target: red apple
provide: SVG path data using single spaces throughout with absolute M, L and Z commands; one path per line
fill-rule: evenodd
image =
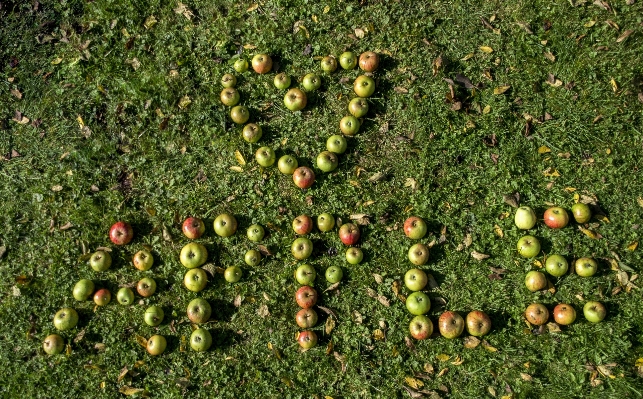
M 301 166 L 296 169 L 293 174 L 293 180 L 296 186 L 303 189 L 306 189 L 311 187 L 315 180 L 315 175 L 313 171 L 309 168 L 305 166 Z
M 428 228 L 425 221 L 421 217 L 413 216 L 406 219 L 404 223 L 403 229 L 406 236 L 412 239 L 421 239 L 426 235 Z
M 466 325 L 468 333 L 473 336 L 480 337 L 486 335 L 491 329 L 491 320 L 487 314 L 481 311 L 476 311 L 469 312 L 466 318 Z
M 538 303 L 534 303 L 529 305 L 525 311 L 525 317 L 530 324 L 537 325 L 543 325 L 548 321 L 549 315 L 548 309 L 543 305 Z
M 190 239 L 197 239 L 201 237 L 205 231 L 205 226 L 202 220 L 198 218 L 194 217 L 189 217 L 183 222 L 182 229 L 185 236 Z
M 576 318 L 576 312 L 574 308 L 570 305 L 566 304 L 558 304 L 553 311 L 553 315 L 555 322 L 561 325 L 568 325 L 574 322 Z
M 99 290 L 94 294 L 94 302 L 99 306 L 104 306 L 108 304 L 111 300 L 111 292 L 107 289 L 104 288 Z
M 418 340 L 422 340 L 426 339 L 432 335 L 433 331 L 433 324 L 431 320 L 427 316 L 423 315 L 419 315 L 414 317 L 410 323 L 409 328 L 410 333 L 412 337 Z
M 315 346 L 316 346 L 318 340 L 317 336 L 315 332 L 311 330 L 307 330 L 307 331 L 300 332 L 297 338 L 299 345 L 304 349 L 309 349 Z
M 306 309 L 302 309 L 297 312 L 296 317 L 296 322 L 299 327 L 303 329 L 307 328 L 311 328 L 316 325 L 318 320 L 318 316 L 316 312 L 311 307 Z
M 373 72 L 378 68 L 379 64 L 379 55 L 371 51 L 369 51 L 361 54 L 359 58 L 359 67 L 363 70 L 367 72 Z
M 450 311 L 446 311 L 439 317 L 438 321 L 438 325 L 440 334 L 446 338 L 451 339 L 455 338 L 461 335 L 464 329 L 465 323 L 462 317 L 458 313 Z
M 271 57 L 267 54 L 258 54 L 253 57 L 251 64 L 254 71 L 260 74 L 264 74 L 270 71 L 272 67 L 272 61 Z
M 533 270 L 528 272 L 525 278 L 525 284 L 528 289 L 532 292 L 541 291 L 539 290 L 545 289 L 548 285 L 548 281 L 544 273 L 537 271 Z
M 301 235 L 305 235 L 311 232 L 313 228 L 313 221 L 311 217 L 307 215 L 300 215 L 293 220 L 292 227 L 296 234 Z
M 339 230 L 339 237 L 342 242 L 346 245 L 355 245 L 358 241 L 360 237 L 360 231 L 357 225 L 350 223 L 348 223 L 341 226 Z
M 318 295 L 316 289 L 306 285 L 299 288 L 295 295 L 296 302 L 301 308 L 306 309 L 312 308 L 316 304 Z
M 130 224 L 126 222 L 120 221 L 111 226 L 109 233 L 110 240 L 116 245 L 123 245 L 128 244 L 132 240 L 133 236 L 133 230 Z
M 563 228 L 568 224 L 569 220 L 569 216 L 566 210 L 560 207 L 551 207 L 545 211 L 544 216 L 544 223 L 549 227 L 555 229 Z

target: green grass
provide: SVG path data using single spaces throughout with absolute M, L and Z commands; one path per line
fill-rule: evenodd
M 294 398 L 407 397 L 408 376 L 423 382 L 424 397 L 476 398 L 642 397 L 643 385 L 634 362 L 643 355 L 643 318 L 641 289 L 614 291 L 620 284 L 608 260 L 617 258 L 631 279 L 641 271 L 641 248 L 630 251 L 627 246 L 641 240 L 643 129 L 642 3 L 609 2 L 610 11 L 583 2 L 437 2 L 271 1 L 260 3 L 186 0 L 192 19 L 176 13 L 177 2 L 107 1 L 41 1 L 35 11 L 32 2 L 0 2 L 0 154 L 21 155 L 0 162 L 0 244 L 7 249 L 0 262 L 0 391 L 2 398 L 118 397 L 122 387 L 144 388 L 151 397 Z M 246 144 L 219 101 L 220 79 L 239 55 L 249 60 L 255 52 L 267 52 L 294 81 L 319 69 L 319 56 L 373 50 L 383 55 L 370 112 L 335 173 L 319 175 L 313 188 L 303 193 L 274 168 L 258 168 L 253 151 L 267 144 L 280 155 L 293 152 L 301 164 L 311 166 L 346 111 L 357 69 L 328 75 L 303 112 L 289 113 L 282 104 L 283 93 L 272 86 L 273 75 L 236 74 L 243 103 L 251 108 L 252 120 L 264 125 L 264 138 L 255 145 Z M 311 261 L 321 276 L 328 265 L 341 265 L 346 275 L 337 291 L 322 293 L 320 302 L 337 315 L 336 327 L 327 335 L 323 328 L 329 316 L 320 311 L 319 347 L 302 353 L 296 345 L 294 260 L 290 254 L 291 220 L 301 213 L 316 215 L 328 211 L 345 221 L 352 215 L 367 214 L 370 223 L 362 227 L 365 262 L 349 267 L 343 257 L 344 248 L 335 233 L 314 233 L 315 252 Z M 432 338 L 407 347 L 409 315 L 391 289 L 410 266 L 405 254 L 410 246 L 400 227 L 409 215 L 423 216 L 430 224 L 426 242 L 435 241 L 427 268 L 439 284 L 429 295 L 446 308 L 464 313 L 479 308 L 491 315 L 495 327 L 486 339 L 496 351 L 465 348 L 463 339 Z M 540 214 L 552 203 L 571 208 L 575 194 L 593 196 L 610 221 L 592 220 L 589 227 L 603 237 L 593 241 L 572 225 L 557 232 L 539 224 L 533 233 L 543 240 L 544 253 L 561 253 L 569 258 L 592 256 L 600 260 L 600 275 L 585 280 L 571 274 L 553 281 L 557 292 L 530 294 L 523 285 L 524 274 L 535 265 L 516 256 L 515 243 L 522 233 L 513 226 L 513 210 L 502 197 L 515 192 Z M 240 265 L 246 250 L 254 247 L 243 235 L 252 222 L 269 227 L 264 244 L 274 253 L 232 286 L 217 275 L 199 296 L 185 289 L 178 253 L 187 240 L 180 234 L 180 222 L 191 214 L 207 219 L 208 230 L 203 239 L 216 266 Z M 82 277 L 112 290 L 151 275 L 159 285 L 157 294 L 127 309 L 115 303 L 99 309 L 71 298 L 72 286 Z M 521 317 L 526 306 L 535 300 L 552 307 L 561 301 L 575 305 L 579 321 L 557 333 L 531 331 Z M 184 313 L 188 302 L 198 296 L 213 303 L 215 320 L 206 325 L 215 339 L 208 353 L 193 353 L 186 344 L 192 329 Z M 114 266 L 105 273 L 93 273 L 84 254 L 108 244 L 109 225 L 120 219 L 132 222 L 137 236 L 131 245 L 113 250 Z M 49 357 L 41 349 L 42 339 L 53 331 L 52 316 L 63 306 L 74 306 L 82 316 L 78 328 L 61 334 L 70 343 L 71 353 Z M 228 240 L 214 236 L 211 221 L 224 211 L 237 215 L 240 231 Z M 585 300 L 602 300 L 610 312 L 603 324 L 588 324 L 580 313 Z M 157 333 L 167 336 L 169 348 L 163 356 L 151 358 L 135 339 Z M 150 272 L 136 272 L 130 257 L 145 245 L 151 246 L 157 262 Z M 143 324 L 143 311 L 151 304 L 163 306 L 167 320 L 157 329 Z M 480 87 L 469 90 L 456 83 L 453 90 L 463 109 L 452 111 L 447 80 L 460 74 Z M 368 287 L 391 301 L 389 308 L 367 294 Z M 13 122 L 16 109 L 39 126 Z M 490 279 L 491 267 L 507 269 L 501 279 Z M 590 372 L 607 364 L 614 378 Z M 469 255 L 474 250 L 491 256 L 478 262 Z M 433 75 L 432 64 L 440 54 L 445 62 Z M 562 82 L 559 88 L 546 83 L 549 73 Z M 635 32 L 618 44 L 616 39 L 630 28 Z M 495 87 L 512 86 L 505 94 L 494 95 Z M 177 104 L 187 95 L 192 102 L 182 110 Z M 234 153 L 238 150 L 248 164 L 240 166 Z M 146 29 L 146 19 L 153 15 L 158 22 Z M 377 328 L 385 332 L 385 340 L 374 339 Z M 327 284 L 320 277 L 315 286 L 322 292 Z M 356 27 L 366 32 L 363 38 L 354 37 Z M 122 368 L 134 371 L 119 381 Z M 428 315 L 435 321 L 440 313 L 436 308 Z M 164 226 L 174 239 L 163 239 Z M 550 167 L 560 176 L 544 175 Z M 517 23 L 528 23 L 531 35 Z M 498 34 L 480 22 L 483 17 Z M 270 315 L 257 314 L 266 305 Z M 552 151 L 539 155 L 541 145 Z

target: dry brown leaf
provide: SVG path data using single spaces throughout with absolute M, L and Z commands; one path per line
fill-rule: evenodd
M 266 317 L 270 316 L 269 308 L 268 308 L 267 304 L 262 304 L 257 310 L 257 314 L 262 317 Z
M 440 55 L 433 61 L 432 68 L 432 72 L 433 76 L 436 76 L 439 70 L 443 65 L 443 60 L 442 55 Z
M 504 237 L 504 233 L 502 229 L 499 225 L 495 224 L 494 227 L 494 232 L 498 237 L 502 238 Z
M 335 290 L 339 287 L 340 283 L 341 282 L 337 282 L 337 283 L 332 284 L 325 289 L 324 292 L 327 292 Z
M 325 331 L 326 335 L 329 335 L 335 327 L 336 325 L 335 319 L 334 319 L 331 317 L 330 317 L 326 320 L 325 327 Z
M 380 303 L 386 307 L 390 307 L 390 303 L 388 299 L 384 296 L 383 295 L 379 295 L 377 298 Z
M 556 58 L 551 52 L 545 52 L 544 55 L 549 61 L 554 62 L 555 62 Z
M 464 361 L 461 356 L 458 355 L 451 363 L 453 365 L 457 366 L 461 365 Z
M 239 307 L 241 306 L 243 299 L 244 298 L 240 295 L 237 295 L 234 300 L 233 303 L 234 306 L 238 308 Z
M 463 339 L 465 348 L 472 349 L 477 347 L 480 343 L 480 339 L 474 336 L 467 336 Z
M 383 280 L 383 277 L 381 275 L 377 274 L 374 273 L 373 276 L 377 284 L 382 284 Z
M 382 341 L 386 339 L 385 334 L 381 329 L 377 329 L 373 331 L 373 336 L 376 341 Z
M 529 382 L 533 381 L 533 379 L 531 375 L 524 373 L 521 372 L 520 374 L 522 379 L 525 381 L 529 381 Z
M 546 325 L 547 328 L 550 333 L 557 333 L 561 332 L 560 326 L 557 323 L 553 322 L 548 322 Z
M 471 256 L 475 259 L 479 261 L 486 259 L 490 257 L 490 255 L 485 254 L 478 252 L 474 250 L 474 251 L 471 252 Z
M 424 394 L 421 393 L 407 386 L 403 386 L 403 387 L 407 392 L 412 399 L 415 399 L 424 397 Z

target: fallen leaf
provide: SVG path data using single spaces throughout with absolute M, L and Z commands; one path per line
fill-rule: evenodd
M 379 295 L 377 298 L 380 303 L 386 307 L 390 307 L 390 303 L 388 299 L 384 296 L 383 295 Z
M 246 11 L 249 12 L 251 12 L 257 9 L 260 6 L 256 3 L 253 4 L 249 7 L 248 7 Z
M 529 34 L 533 34 L 533 32 L 530 28 L 530 27 L 527 23 L 518 21 L 518 22 L 515 23 L 519 26 Z
M 408 377 L 405 377 L 406 384 L 415 389 L 419 389 L 423 387 L 425 385 L 424 384 L 421 380 L 411 377 L 406 376 Z
M 588 237 L 592 239 L 598 239 L 602 238 L 602 235 L 584 227 L 579 225 L 578 227 L 580 231 L 586 235 Z
M 529 382 L 533 381 L 533 379 L 531 375 L 524 373 L 521 372 L 520 374 L 522 379 L 525 381 L 529 381 Z
M 483 340 L 482 343 L 483 348 L 490 352 L 497 352 L 498 350 L 498 349 L 494 347 L 485 340 Z
M 561 332 L 560 326 L 557 323 L 553 322 L 548 322 L 546 325 L 547 328 L 550 333 L 557 333 Z
M 354 28 L 354 33 L 357 38 L 364 38 L 365 34 L 365 32 L 364 30 L 360 28 L 356 28 L 355 30 Z
M 461 357 L 462 356 L 456 356 L 456 357 L 452 363 L 451 361 L 451 364 L 457 366 L 461 365 L 464 361 Z
M 145 390 L 141 388 L 135 388 L 128 386 L 123 386 L 119 388 L 119 392 L 127 396 L 129 396 L 144 392 Z
M 480 343 L 480 339 L 474 336 L 466 336 L 464 339 L 464 344 L 465 348 L 472 349 L 477 347 Z
M 490 257 L 490 255 L 485 254 L 478 252 L 474 250 L 474 251 L 471 252 L 471 256 L 475 259 L 479 261 L 486 259 Z
M 637 249 L 638 245 L 638 241 L 634 241 L 627 246 L 627 250 L 631 251 L 635 251 Z
M 181 109 L 185 109 L 192 101 L 188 95 L 185 95 L 185 96 L 181 98 L 178 104 L 178 107 Z
M 234 300 L 233 303 L 234 306 L 238 308 L 239 307 L 240 307 L 243 300 L 243 297 L 241 295 L 237 295 Z
M 325 334 L 328 335 L 330 334 L 335 327 L 336 325 L 335 319 L 331 317 L 330 317 L 326 320 L 325 327 Z
M 440 55 L 433 61 L 432 68 L 432 72 L 433 76 L 436 76 L 439 70 L 443 65 L 443 60 L 442 55 Z
M 496 224 L 494 226 L 494 233 L 501 238 L 505 237 L 504 236 L 504 233 L 501 227 Z
M 139 335 L 136 335 L 135 337 L 138 344 L 144 348 L 147 348 L 147 339 Z
M 335 290 L 339 287 L 340 283 L 341 282 L 337 282 L 337 283 L 332 284 L 326 288 L 323 292 L 327 292 Z
M 262 317 L 266 317 L 270 316 L 270 313 L 267 305 L 266 304 L 262 304 L 257 310 L 257 314 Z
M 538 148 L 538 154 L 543 154 L 552 152 L 550 151 L 552 150 L 548 147 L 543 145 Z
M 10 92 L 13 96 L 19 99 L 22 99 L 22 93 L 17 89 L 11 89 Z
M 545 52 L 544 55 L 549 61 L 554 62 L 555 62 L 556 58 L 551 52 Z
M 546 177 L 559 177 L 560 175 L 560 174 L 554 167 L 550 167 L 543 171 L 543 175 Z
M 438 354 L 436 357 L 439 361 L 444 362 L 448 361 L 450 358 L 450 356 L 446 354 L 442 353 L 443 354 Z
M 385 334 L 381 329 L 377 329 L 373 331 L 373 335 L 374 339 L 378 341 L 382 341 L 385 340 Z
M 494 51 L 493 48 L 492 48 L 488 46 L 480 46 L 479 49 L 483 52 L 489 54 L 493 52 Z
M 420 393 L 417 391 L 407 386 L 403 386 L 403 387 L 407 392 L 412 399 L 415 399 L 424 397 L 424 394 Z
M 498 95 L 503 94 L 511 88 L 510 84 L 505 86 L 500 86 L 495 88 L 493 93 L 495 94 L 493 95 Z
M 615 92 L 619 91 L 618 90 L 618 86 L 614 79 L 612 79 L 614 78 L 610 79 L 610 85 L 612 86 L 612 90 Z

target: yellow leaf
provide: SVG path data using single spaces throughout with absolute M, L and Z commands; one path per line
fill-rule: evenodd
M 335 327 L 336 323 L 334 319 L 335 318 L 329 317 L 326 322 L 325 325 L 325 331 L 326 335 L 329 335 Z
M 241 167 L 237 166 L 230 166 L 230 169 L 237 172 L 241 172 L 244 170 Z
M 385 339 L 385 335 L 383 331 L 381 329 L 377 329 L 373 331 L 373 335 L 375 340 L 381 341 Z
M 587 27 L 588 28 L 594 26 L 596 23 L 596 21 L 591 20 L 583 25 L 585 26 L 583 27 Z
M 611 154 L 611 149 L 607 148 L 609 149 L 606 149 L 606 154 L 609 155 Z
M 318 22 L 318 18 L 317 15 L 312 15 L 312 17 L 311 17 L 314 22 L 316 23 Z
M 470 59 L 474 56 L 474 53 L 470 53 L 466 55 L 460 60 L 465 61 L 466 61 Z
M 627 249 L 630 251 L 635 251 L 637 249 L 638 245 L 638 241 L 635 241 L 628 245 Z
M 136 340 L 138 344 L 144 348 L 147 348 L 147 339 L 139 335 L 136 335 Z
M 80 128 L 82 129 L 85 125 L 83 119 L 80 115 L 79 116 L 78 114 L 76 119 L 79 124 Z
M 635 366 L 638 367 L 643 367 L 643 358 L 638 358 L 635 363 Z
M 480 339 L 474 336 L 468 336 L 464 338 L 464 344 L 465 348 L 472 349 L 477 347 L 480 343 Z
M 492 48 L 488 46 L 480 46 L 479 49 L 484 52 L 488 54 L 492 53 L 494 51 L 493 48 Z
M 242 47 L 244 47 L 244 49 L 254 49 L 257 47 L 254 45 L 250 44 L 246 44 Z
M 177 106 L 181 109 L 185 109 L 192 101 L 189 96 L 185 95 L 187 96 L 182 97 L 179 102 Z
M 572 193 L 576 191 L 576 188 L 571 187 L 568 187 L 564 188 L 565 191 L 569 193 Z
M 350 180 L 349 179 L 349 184 L 350 184 L 355 187 L 360 187 L 360 183 L 358 181 Z
M 595 218 L 605 223 L 610 223 L 610 220 L 604 215 L 595 215 Z
M 486 340 L 483 340 L 482 343 L 482 345 L 487 351 L 492 352 L 497 352 L 498 350 L 498 349 L 489 344 Z
M 465 361 L 459 356 L 457 356 L 451 364 L 458 366 L 462 364 Z
M 241 166 L 245 166 L 246 164 L 246 162 L 243 156 L 239 150 L 235 150 L 235 156 L 237 161 Z
M 139 388 L 135 388 L 127 386 L 122 386 L 119 390 L 119 392 L 127 396 L 129 396 L 143 392 L 144 392 L 144 389 Z
M 505 237 L 504 236 L 504 234 L 502 228 L 496 224 L 495 226 L 494 224 L 494 233 L 501 238 Z
M 573 197 L 575 203 L 578 203 L 580 199 L 580 197 L 578 193 L 575 193 Z
M 52 61 L 51 62 L 52 65 L 56 65 L 61 63 L 63 60 L 63 59 L 59 57 L 57 58 Z
M 599 234 L 592 231 L 584 227 L 579 225 L 578 228 L 587 236 L 592 239 L 598 239 L 602 237 Z
M 560 174 L 555 168 L 551 167 L 543 171 L 543 175 L 547 177 L 559 177 L 560 175 Z
M 505 85 L 507 86 L 500 86 L 495 88 L 494 91 L 494 95 L 499 95 L 504 93 L 512 87 L 509 85 Z
M 323 12 L 325 14 L 329 12 L 330 10 L 330 5 L 329 7 L 328 5 L 324 7 Z
M 259 5 L 256 3 L 252 4 L 247 10 L 247 12 L 251 12 L 257 9 Z
M 617 84 L 613 78 L 610 81 L 610 83 L 614 92 L 615 92 L 619 89 L 618 88 Z
M 618 265 L 618 262 L 614 259 L 608 259 L 609 262 L 611 267 L 611 270 L 615 271 L 619 271 L 620 269 Z
M 437 377 L 441 377 L 448 372 L 449 369 L 447 368 L 442 369 L 438 374 Z
M 450 356 L 445 354 L 440 354 L 436 356 L 437 359 L 442 362 L 448 361 L 450 358 Z
M 531 375 L 524 373 L 520 373 L 521 377 L 524 381 L 532 381 L 533 379 Z
M 408 385 L 412 388 L 415 389 L 419 389 L 423 387 L 425 385 L 424 384 L 421 380 L 411 377 L 405 377 L 405 380 L 407 384 Z
M 638 197 L 640 198 L 637 198 L 637 202 L 640 207 L 643 207 L 643 199 L 642 197 Z
M 491 107 L 490 105 L 486 105 L 483 110 L 483 114 L 487 114 L 491 111 Z

